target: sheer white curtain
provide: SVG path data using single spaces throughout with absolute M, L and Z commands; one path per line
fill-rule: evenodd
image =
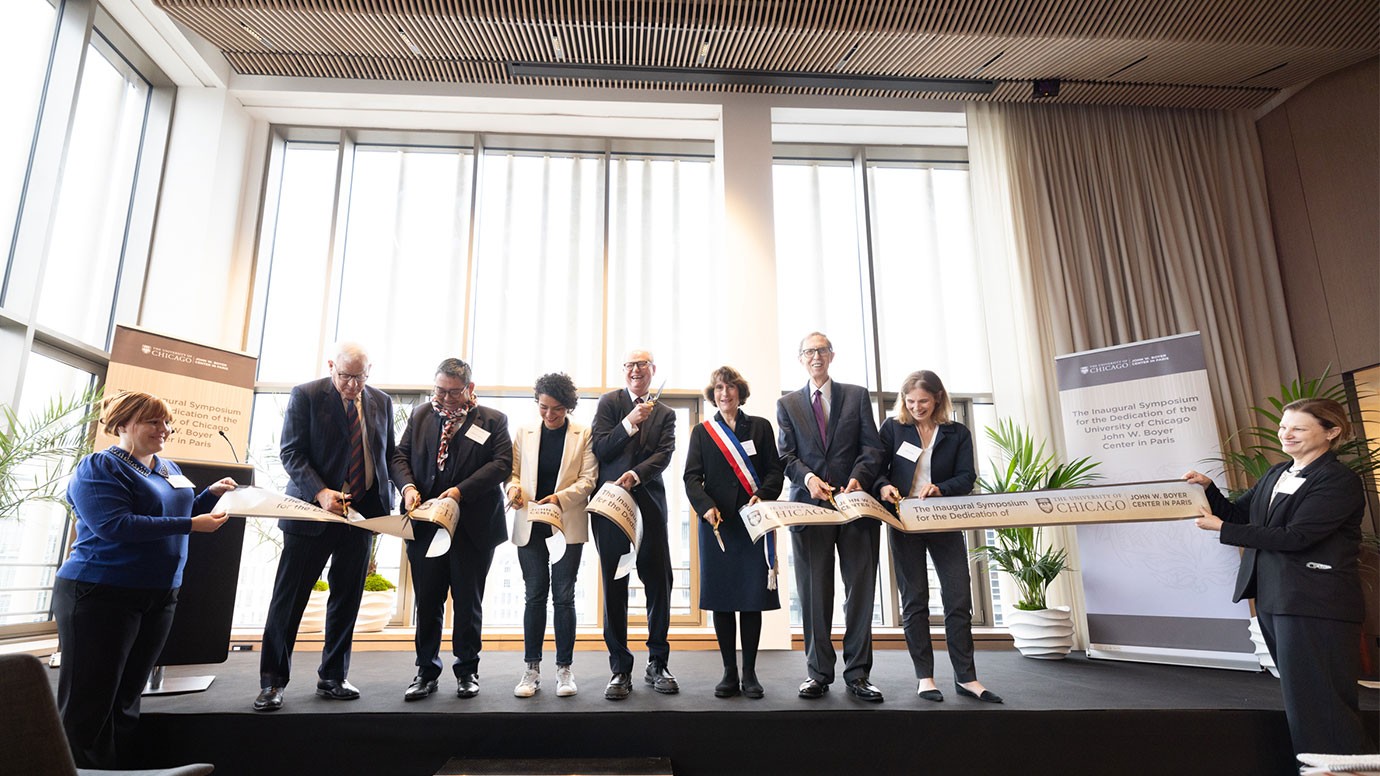
M 1296 369 L 1265 195 L 1257 136 L 1248 116 L 1226 112 L 976 104 L 968 110 L 980 253 L 986 269 L 1006 277 L 1008 305 L 991 305 L 993 331 L 1005 330 L 1025 355 L 1017 381 L 998 388 L 998 404 L 1022 407 L 1031 423 L 1056 428 L 1057 396 L 1030 396 L 1030 388 L 1053 386 L 1052 361 L 1055 355 L 1198 330 L 1203 332 L 1222 431 L 1247 423 L 1251 404 Z
M 580 387 L 601 385 L 603 278 L 602 236 L 603 218 L 601 159 L 595 156 L 491 153 L 485 155 L 480 197 L 479 234 L 471 354 L 478 381 L 487 385 L 530 386 L 541 373 L 566 371 Z
M 437 364 L 446 357 L 459 355 L 463 339 L 465 281 L 468 269 L 468 250 L 473 153 L 461 148 L 383 147 L 357 146 L 354 154 L 336 334 L 328 339 L 354 339 L 368 346 L 372 362 L 371 380 L 380 384 L 429 384 Z
M 1025 423 L 1039 436 L 1057 441 L 1058 405 L 1052 359 L 1061 354 L 1197 330 L 1203 332 L 1221 432 L 1245 424 L 1251 403 L 1296 370 L 1268 213 L 1257 136 L 1249 118 L 1236 113 L 1122 108 L 973 104 L 967 111 L 975 220 L 994 365 L 994 397 L 1003 414 Z M 1067 583 L 1055 588 L 1054 597 L 1079 605 Z M 1071 546 L 1071 532 L 1056 531 L 1052 540 Z
M 621 364 L 629 350 L 642 347 L 652 350 L 659 365 L 653 388 L 664 379 L 669 387 L 692 389 L 702 387 L 710 371 L 718 366 L 708 317 L 715 308 L 716 286 L 735 282 L 717 247 L 718 226 L 714 206 L 714 165 L 710 160 L 625 157 L 611 158 L 608 255 L 608 327 L 607 380 L 614 385 L 622 384 Z
M 849 162 L 776 163 L 773 168 L 774 180 L 778 300 L 790 300 L 778 304 L 779 329 L 782 342 L 780 365 L 783 389 L 801 388 L 808 379 L 797 358 L 797 344 L 808 333 L 819 330 L 829 336 L 837 356 L 830 370 L 832 378 L 878 390 L 868 366 L 867 310 L 859 249 L 854 170 Z

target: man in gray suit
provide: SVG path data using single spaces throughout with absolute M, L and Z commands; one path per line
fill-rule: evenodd
M 832 381 L 828 375 L 835 351 L 826 335 L 814 331 L 800 342 L 799 358 L 811 378 L 805 387 L 778 400 L 779 451 L 791 486 L 789 498 L 793 501 L 828 506 L 833 493 L 869 489 L 883 452 L 867 388 Z M 864 701 L 882 702 L 882 692 L 868 681 L 872 662 L 871 625 L 879 558 L 880 524 L 872 520 L 859 520 L 839 526 L 800 526 L 791 528 L 796 580 L 801 607 L 808 676 L 799 689 L 800 698 L 822 698 L 834 678 L 835 655 L 831 639 L 834 586 L 834 555 L 836 547 L 845 591 L 844 679 L 850 694 Z

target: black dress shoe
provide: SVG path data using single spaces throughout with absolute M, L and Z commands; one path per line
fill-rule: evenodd
M 432 694 L 438 690 L 438 680 L 434 679 L 428 680 L 424 679 L 419 674 L 405 690 L 404 697 L 404 701 L 413 701 L 425 698 Z
M 653 687 L 656 692 L 664 694 L 675 694 L 679 692 L 678 682 L 665 666 L 655 663 L 649 663 L 644 678 L 645 682 Z
M 276 711 L 282 708 L 284 697 L 284 687 L 264 687 L 253 702 L 253 707 L 255 711 L 266 712 Z
M 319 680 L 316 689 L 316 694 L 321 697 L 333 700 L 354 700 L 360 697 L 360 691 L 346 680 L 331 680 Z
M 821 698 L 828 692 L 828 685 L 813 678 L 808 678 L 805 682 L 800 685 L 798 694 L 800 698 L 814 699 Z
M 479 695 L 479 680 L 477 674 L 465 674 L 458 677 L 457 690 L 457 696 L 463 698 L 471 698 Z
M 984 689 L 980 694 L 974 693 L 961 685 L 955 682 L 955 688 L 958 695 L 977 699 L 981 701 L 989 703 L 1000 704 L 1004 702 L 1001 696 Z
M 613 674 L 606 688 L 604 697 L 609 700 L 621 700 L 625 699 L 631 694 L 632 687 L 629 673 L 620 672 Z
M 848 681 L 846 685 L 849 693 L 858 699 L 870 702 L 879 702 L 883 701 L 883 694 L 881 690 L 869 682 L 868 678 L 860 677 L 855 679 Z
M 943 693 L 936 688 L 935 689 L 921 690 L 917 690 L 918 697 L 925 700 L 935 702 L 943 702 L 944 698 Z
M 741 690 L 744 696 L 751 699 L 760 699 L 764 697 L 764 691 L 763 687 L 757 678 L 754 671 L 744 670 L 742 675 Z
M 723 676 L 720 682 L 714 687 L 714 696 L 720 698 L 726 698 L 739 695 L 741 691 L 739 684 L 740 681 L 737 669 L 735 668 L 725 668 Z

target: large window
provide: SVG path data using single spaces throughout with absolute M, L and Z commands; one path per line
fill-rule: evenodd
M 666 475 L 674 578 L 672 613 L 677 623 L 699 624 L 692 515 L 679 483 L 690 430 L 699 417 L 698 387 L 713 361 L 712 344 L 698 332 L 706 293 L 724 270 L 718 246 L 714 163 L 705 144 L 640 148 L 607 141 L 533 141 L 511 138 L 413 136 L 400 143 L 348 132 L 333 138 L 285 139 L 279 147 L 276 207 L 265 215 L 262 345 L 251 447 L 253 461 L 272 488 L 286 485 L 276 456 L 287 386 L 323 375 L 330 343 L 355 338 L 370 348 L 372 384 L 389 390 L 401 406 L 425 400 L 435 366 L 445 356 L 465 357 L 474 368 L 482 403 L 508 413 L 511 430 L 538 422 L 529 388 L 541 373 L 565 370 L 585 392 L 576 420 L 589 423 L 599 392 L 621 385 L 621 370 L 606 368 L 633 347 L 653 349 L 664 400 L 677 411 L 677 452 Z M 235 623 L 251 627 L 263 623 L 278 543 L 276 527 L 262 524 L 245 552 Z M 498 547 L 486 590 L 485 627 L 521 628 L 524 589 L 513 546 Z M 591 545 L 582 560 L 576 612 L 582 626 L 599 624 L 597 557 Z M 379 565 L 391 564 L 405 591 L 394 624 L 409 624 L 408 595 L 400 545 L 383 544 Z M 644 606 L 636 579 L 629 600 L 634 624 Z
M 0 126 L 0 225 L 5 270 L 0 288 L 0 350 L 6 361 L 0 372 L 0 400 L 24 417 L 58 399 L 72 399 L 103 378 L 114 323 L 134 323 L 152 226 L 152 205 L 158 193 L 163 148 L 171 114 L 171 84 L 93 0 L 16 0 L 6 4 L 0 51 L 7 72 L 7 114 Z M 52 630 L 50 602 L 54 573 L 65 557 L 70 533 L 68 510 L 60 503 L 26 503 L 17 517 L 0 521 L 0 636 Z
M 0 239 L 8 256 L 20 200 L 29 168 L 37 117 L 48 67 L 53 28 L 56 17 L 55 8 L 46 0 L 11 0 L 6 7 L 5 24 L 0 29 L 0 61 L 7 76 L 7 117 L 0 125 Z
M 957 401 L 958 419 L 974 430 L 980 460 L 986 455 L 982 427 L 991 421 L 991 384 L 988 349 L 972 234 L 966 163 L 949 152 L 928 153 L 934 149 L 802 149 L 782 147 L 774 168 L 778 298 L 791 304 L 778 304 L 783 392 L 798 389 L 808 378 L 795 357 L 800 338 L 815 330 L 829 335 L 837 355 L 830 371 L 833 379 L 869 387 L 879 419 L 891 413 L 899 386 L 907 374 L 922 368 L 938 372 Z M 899 603 L 888 545 L 883 540 L 873 624 L 899 626 Z M 981 566 L 974 566 L 975 624 L 992 625 L 993 587 Z M 942 613 L 937 577 L 930 564 L 931 613 L 938 622 Z M 842 583 L 836 568 L 835 623 L 842 623 Z M 792 625 L 800 625 L 799 600 L 793 589 L 790 612 Z M 964 537 L 971 548 L 985 540 L 975 531 Z

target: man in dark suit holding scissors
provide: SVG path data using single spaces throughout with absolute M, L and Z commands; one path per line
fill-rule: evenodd
M 626 388 L 608 392 L 600 398 L 592 425 L 593 448 L 599 464 L 598 486 L 611 481 L 630 492 L 637 502 L 643 525 L 643 537 L 635 562 L 647 599 L 649 659 L 644 681 L 662 694 L 678 693 L 678 682 L 667 668 L 669 653 L 670 592 L 673 582 L 669 546 L 667 505 L 662 473 L 669 464 L 675 447 L 675 412 L 657 401 L 649 391 L 656 368 L 651 352 L 634 349 L 623 364 Z M 619 559 L 632 548 L 624 532 L 611 521 L 597 516 L 589 526 L 599 552 L 605 601 L 603 634 L 609 651 L 612 676 L 604 695 L 609 700 L 622 700 L 630 695 L 633 657 L 627 645 L 628 577 L 615 578 Z
M 348 341 L 337 345 L 335 358 L 328 362 L 330 376 L 294 387 L 284 417 L 280 459 L 290 479 L 286 494 L 344 516 L 351 506 L 364 517 L 387 515 L 392 502 L 388 465 L 395 445 L 391 397 L 367 385 L 371 361 L 362 346 Z M 333 700 L 354 700 L 360 692 L 347 681 L 354 626 L 360 604 L 373 533 L 352 526 L 301 520 L 280 520 L 283 544 L 263 636 L 260 692 L 253 704 L 256 712 L 281 709 L 297 632 L 311 590 L 329 559 L 331 564 L 322 661 L 318 669 L 317 696 Z
M 778 448 L 791 484 L 790 501 L 828 506 L 834 491 L 867 490 L 880 464 L 882 449 L 867 388 L 831 381 L 828 369 L 835 355 L 830 340 L 818 331 L 802 339 L 798 356 L 811 378 L 805 387 L 778 400 Z M 863 701 L 882 702 L 882 692 L 868 681 L 872 662 L 871 624 L 879 557 L 880 523 L 873 520 L 858 520 L 838 526 L 798 526 L 790 528 L 809 677 L 799 688 L 801 698 L 822 698 L 833 680 L 835 656 L 831 640 L 835 547 L 845 588 L 844 680 L 850 693 Z
M 496 547 L 507 539 L 501 487 L 511 473 L 514 452 L 505 414 L 477 404 L 471 366 L 459 359 L 447 358 L 436 369 L 433 401 L 419 405 L 413 412 L 393 457 L 391 473 L 401 492 L 405 509 L 410 510 L 432 498 L 451 498 L 460 504 L 460 517 L 449 550 L 440 557 L 426 556 L 438 526 L 413 521 L 414 539 L 407 542 L 407 554 L 413 574 L 417 613 L 415 639 L 417 674 L 403 695 L 406 701 L 420 700 L 436 692 L 443 665 L 440 654 L 446 597 L 449 591 L 454 603 L 452 643 L 458 697 L 471 698 L 479 693 L 478 669 L 482 644 L 482 606 L 486 579 Z

